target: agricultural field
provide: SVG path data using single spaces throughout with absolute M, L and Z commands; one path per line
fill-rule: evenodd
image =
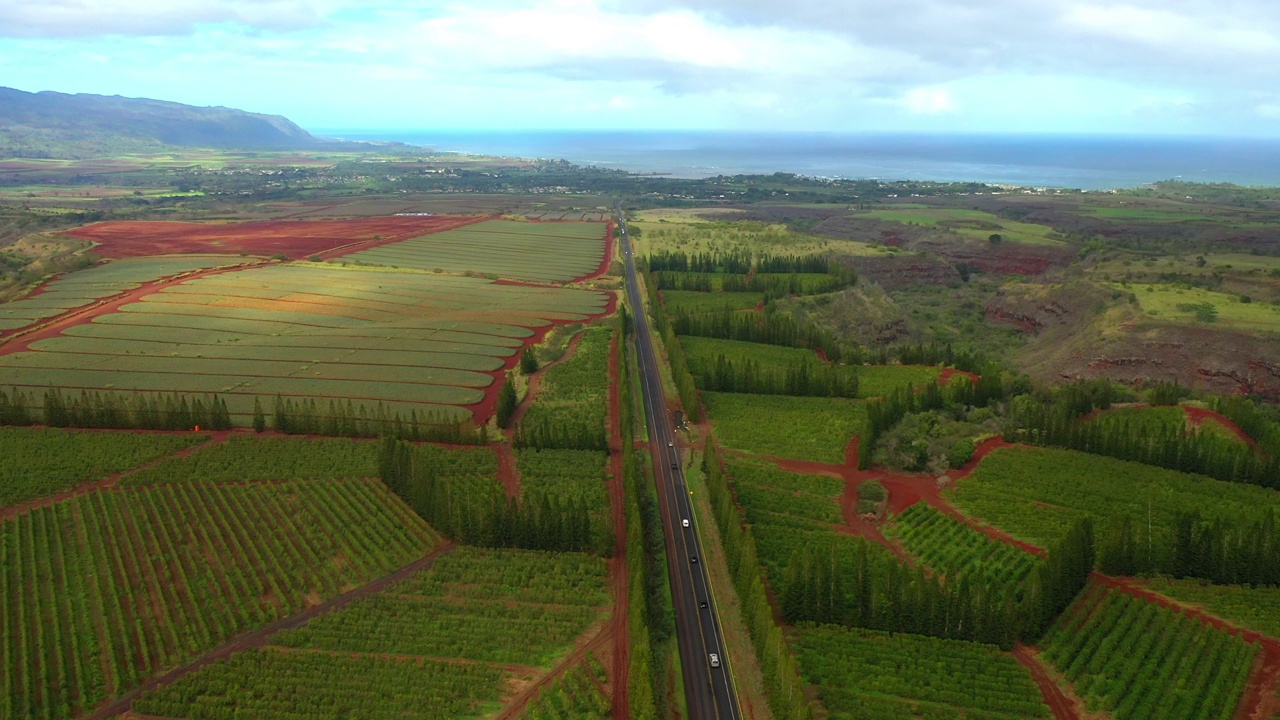
M 717 357 L 722 354 L 735 363 L 747 360 L 758 362 L 762 369 L 788 366 L 806 362 L 816 367 L 821 361 L 815 352 L 809 349 L 697 336 L 681 336 L 680 341 L 681 347 L 684 351 L 692 373 L 698 375 L 714 367 Z
M 296 718 L 298 707 L 314 708 L 314 717 L 429 718 L 467 718 L 491 716 L 511 689 L 533 679 L 569 649 L 569 645 L 601 617 L 608 599 L 605 562 L 589 555 L 462 547 L 439 557 L 432 566 L 374 595 L 312 620 L 307 626 L 271 635 L 265 648 L 236 654 L 214 663 L 172 685 L 149 693 L 135 703 L 135 710 L 175 718 L 202 718 L 235 714 L 269 718 Z M 537 697 L 532 706 L 551 711 L 572 700 L 586 710 L 599 707 L 599 695 L 591 678 L 602 679 L 604 669 L 590 662 L 576 667 Z M 284 707 L 272 701 L 284 695 L 292 701 Z
M 90 305 L 100 300 L 134 290 L 148 282 L 176 275 L 214 267 L 244 264 L 244 259 L 223 256 L 191 255 L 175 256 L 140 258 L 116 261 L 73 272 L 48 282 L 26 297 L 0 304 L 0 333 L 25 327 L 74 309 Z
M 178 483 L 357 479 L 377 477 L 378 473 L 378 446 L 377 442 L 346 439 L 322 439 L 232 436 L 226 442 L 210 445 L 182 458 L 169 458 L 151 467 L 123 478 L 121 485 L 152 485 Z
M 3 651 L 3 717 L 68 718 L 134 686 L 150 675 L 204 653 L 236 634 L 295 613 L 386 574 L 425 554 L 442 542 L 438 535 L 378 481 L 195 486 L 188 484 L 90 493 L 12 517 L 0 524 L 0 647 Z
M 588 516 L 593 537 L 590 547 L 609 549 L 613 540 L 609 499 L 605 482 L 608 458 L 603 452 L 589 450 L 580 450 L 520 448 L 516 452 L 517 468 L 520 474 L 521 502 L 552 507 L 571 508 L 580 507 Z
M 101 479 L 171 454 L 207 440 L 209 436 L 194 434 L 146 434 L 103 432 L 82 432 L 50 428 L 24 428 L 0 427 L 0 455 L 4 460 L 0 465 L 0 507 L 72 489 L 80 484 Z
M 267 256 L 281 255 L 294 260 L 352 245 L 403 239 L 455 228 L 475 221 L 469 217 L 419 216 L 392 216 L 346 220 L 271 221 L 240 223 L 195 223 L 158 221 L 136 222 L 102 222 L 70 230 L 67 235 L 95 242 L 94 252 L 102 257 L 117 258 L 196 253 Z
M 1259 647 L 1168 609 L 1094 584 L 1063 614 L 1040 643 L 1044 659 L 1060 670 L 1092 712 L 1105 711 L 1118 720 L 1228 720 L 1232 719 Z
M 967 515 L 989 523 L 1025 541 L 1045 547 L 1062 538 L 1076 518 L 1089 515 L 1097 521 L 1125 515 L 1146 520 L 1150 512 L 1155 533 L 1169 533 L 1177 512 L 1198 512 L 1204 517 L 1259 517 L 1263 512 L 1280 510 L 1280 496 L 1275 491 L 1251 485 L 1224 482 L 1147 465 L 1069 450 L 1020 447 L 1000 449 L 987 456 L 969 477 L 943 492 L 947 498 Z
M 1198 579 L 1176 579 L 1164 577 L 1152 577 L 1144 583 L 1152 590 L 1185 605 L 1201 608 L 1204 612 L 1228 621 L 1238 626 L 1256 631 L 1280 639 L 1280 588 L 1243 585 L 1214 585 Z
M 300 264 L 268 266 L 202 278 L 170 286 L 86 323 L 66 329 L 60 336 L 37 339 L 27 348 L 0 357 L 0 386 L 82 388 L 118 391 L 220 393 L 237 424 L 248 424 L 256 397 L 271 411 L 274 395 L 322 398 L 350 400 L 369 408 L 380 403 L 407 416 L 411 412 L 444 420 L 486 419 L 496 395 L 495 376 L 537 330 L 558 322 L 579 322 L 608 311 L 610 296 L 594 291 L 501 285 L 475 278 L 353 270 Z
M 436 233 L 344 256 L 341 261 L 364 265 L 383 266 L 479 275 L 540 282 L 567 282 L 596 273 L 606 259 L 606 238 L 610 229 L 607 223 L 551 223 L 490 220 L 453 230 Z
M 1270 303 L 1258 301 L 1246 301 L 1244 297 L 1192 287 L 1185 287 L 1168 284 L 1148 284 L 1114 285 L 1116 289 L 1132 292 L 1145 316 L 1154 320 L 1179 323 L 1198 323 L 1248 331 L 1280 333 L 1280 307 Z
M 586 660 L 575 667 L 538 694 L 521 717 L 527 720 L 607 720 L 611 716 L 611 700 L 601 689 L 607 679 L 604 668 L 594 656 L 589 656 Z
M 246 651 L 142 696 L 132 704 L 136 712 L 169 718 L 212 718 L 251 717 L 263 720 L 344 720 L 353 717 L 371 720 L 447 720 L 484 717 L 497 711 L 502 669 L 484 664 L 464 664 L 432 659 L 408 659 L 374 655 L 303 653 L 270 648 Z
M 608 411 L 608 359 L 614 328 L 610 323 L 586 328 L 572 356 L 546 369 L 539 392 L 527 409 L 516 431 L 515 440 L 517 446 L 570 449 L 606 450 L 606 422 Z
M 946 208 L 935 208 L 917 205 L 900 204 L 884 209 L 875 209 L 853 215 L 856 219 L 862 217 L 897 223 L 935 227 L 972 239 L 987 242 L 992 234 L 999 234 L 1004 241 L 1035 245 L 1064 245 L 1063 241 L 1055 237 L 1054 230 L 1047 226 L 1009 220 L 983 211 Z
M 812 529 L 827 529 L 832 525 L 841 522 L 840 496 L 844 489 L 844 482 L 840 479 L 819 475 L 803 475 L 793 474 L 768 464 L 746 460 L 728 459 L 726 469 L 733 482 L 736 497 L 746 512 L 747 522 L 753 525 L 774 525 Z
M 702 394 L 717 436 L 726 447 L 755 454 L 835 464 L 844 463 L 846 450 L 853 436 L 862 432 L 865 422 L 865 408 L 859 401 L 835 398 L 798 397 L 706 392 Z
M 1035 557 L 1006 543 L 995 540 L 946 515 L 924 502 L 913 505 L 894 518 L 893 523 L 884 529 L 885 535 L 899 541 L 908 553 L 921 560 L 929 568 L 950 578 L 965 576 L 984 582 L 993 582 L 1002 587 L 1017 587 L 1031 574 L 1039 562 Z
M 631 224 L 641 230 L 634 239 L 636 251 L 642 256 L 663 250 L 674 250 L 692 253 L 731 249 L 757 249 L 773 253 L 796 255 L 809 255 L 837 251 L 845 255 L 876 255 L 889 254 L 890 250 L 865 243 L 817 236 L 790 231 L 785 225 L 754 222 L 733 222 L 732 216 L 725 214 L 726 221 L 713 222 L 691 217 L 689 211 L 679 211 L 682 215 L 663 215 L 667 210 L 644 210 L 640 220 Z M 717 208 L 717 214 L 726 212 Z
M 868 398 L 887 396 L 895 390 L 911 385 L 915 388 L 921 388 L 937 382 L 943 369 L 938 367 L 894 365 L 868 365 L 859 367 L 859 397 Z
M 1028 671 L 998 647 L 969 642 L 834 626 L 805 624 L 798 629 L 795 644 L 805 679 L 817 687 L 818 697 L 832 717 L 865 720 L 897 720 L 904 718 L 1011 720 L 1052 717 Z
M 662 290 L 661 294 L 663 302 L 668 312 L 674 315 L 685 311 L 692 314 L 721 312 L 727 310 L 744 311 L 756 308 L 763 299 L 763 293 L 747 292 L 705 292 L 674 290 Z

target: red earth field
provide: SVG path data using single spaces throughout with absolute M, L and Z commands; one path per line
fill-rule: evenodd
M 215 224 L 176 222 L 104 222 L 69 230 L 66 234 L 97 243 L 96 253 L 108 259 L 173 254 L 240 254 L 269 255 L 282 254 L 292 258 L 301 258 L 316 254 L 329 257 L 459 227 L 486 219 L 482 217 L 430 216 L 392 216 L 344 220 L 278 221 Z

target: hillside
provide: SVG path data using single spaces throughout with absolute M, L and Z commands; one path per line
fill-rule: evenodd
M 35 93 L 0 87 L 0 157 L 81 158 L 128 152 L 156 151 L 174 147 L 192 147 L 255 150 L 288 150 L 321 148 L 334 143 L 319 140 L 286 118 L 221 107 L 198 107 L 165 101 L 85 94 L 73 95 L 48 91 Z

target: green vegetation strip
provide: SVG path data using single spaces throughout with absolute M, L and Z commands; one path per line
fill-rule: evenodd
M 265 438 L 236 436 L 223 443 L 208 446 L 186 457 L 168 459 L 152 467 L 124 478 L 123 485 L 145 485 L 196 482 L 276 481 L 369 478 L 377 476 L 378 445 L 374 442 L 342 439 Z
M 818 696 L 834 718 L 856 718 L 860 720 L 895 720 L 922 717 L 950 720 L 1016 720 L 1052 717 L 1028 671 L 997 647 L 975 643 L 834 626 L 804 624 L 799 627 L 796 637 L 802 671 L 807 680 L 818 687 Z
M 1020 447 L 1000 449 L 985 458 L 972 475 L 946 491 L 947 498 L 968 515 L 982 519 L 1023 540 L 1045 546 L 1062 537 L 1075 519 L 1086 515 L 1100 521 L 1128 515 L 1163 539 L 1169 537 L 1177 514 L 1196 512 L 1207 518 L 1260 518 L 1263 514 L 1280 509 L 1280 496 L 1273 490 L 1236 483 L 1229 483 L 1161 468 L 1068 450 Z
M 1209 614 L 1221 618 L 1241 627 L 1256 631 L 1280 639 L 1280 588 L 1273 587 L 1242 585 L 1217 585 L 1196 579 L 1176 579 L 1158 576 L 1147 581 L 1148 587 L 1154 591 L 1184 604 L 1199 607 Z
M 206 435 L 141 434 L 125 432 L 88 432 L 57 429 L 0 427 L 0 456 L 5 459 L 0 465 L 0 507 L 71 489 L 83 483 L 99 479 L 132 468 L 207 440 Z
M 843 463 L 846 448 L 854 435 L 862 432 L 865 424 L 865 408 L 858 401 L 828 398 L 776 396 L 708 392 L 701 395 L 713 420 L 716 434 L 726 447 L 757 454 L 837 464 Z

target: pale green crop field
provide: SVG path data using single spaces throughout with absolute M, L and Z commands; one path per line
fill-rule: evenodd
M 243 264 L 243 260 L 235 257 L 200 255 L 176 255 L 116 260 L 72 273 L 47 283 L 40 294 L 0 304 L 0 330 L 18 329 L 82 306 L 135 289 L 143 283 L 182 273 L 214 267 Z
M 302 263 L 258 267 L 181 282 L 68 330 L 60 336 L 34 342 L 28 350 L 0 356 L 0 387 L 23 387 L 35 393 L 46 387 L 115 391 L 219 393 L 240 422 L 248 420 L 254 397 L 290 396 L 344 399 L 462 419 L 494 389 L 494 374 L 537 330 L 556 322 L 583 322 L 607 311 L 609 296 L 598 291 L 505 285 L 478 278 L 412 273 L 373 272 Z
M 492 220 L 460 228 L 431 234 L 343 256 L 334 262 L 441 271 L 448 273 L 468 273 L 537 282 L 567 282 L 590 274 L 597 270 L 604 258 L 607 224 L 598 222 L 543 223 Z

